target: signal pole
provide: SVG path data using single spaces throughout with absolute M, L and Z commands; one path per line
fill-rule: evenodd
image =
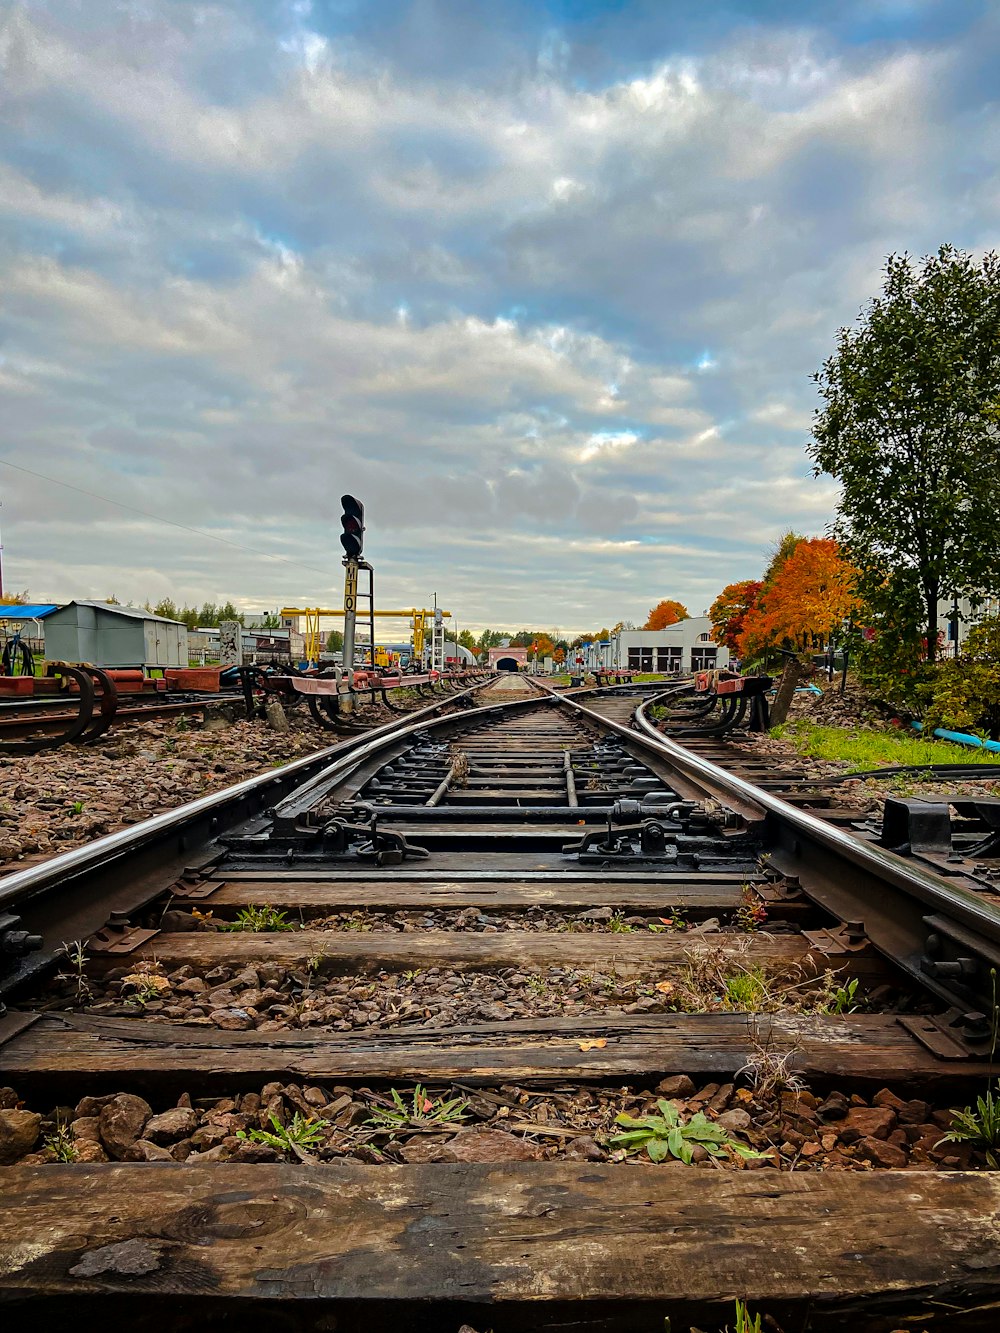
M 353 695 L 353 674 L 359 564 L 363 549 L 364 519 L 364 505 L 352 495 L 343 495 L 341 521 L 342 529 L 340 540 L 345 553 L 344 559 L 345 573 L 343 667 L 349 675 L 349 690 Z
M 345 614 L 342 656 L 344 670 L 353 671 L 354 662 L 358 572 L 358 561 L 354 558 L 348 558 L 344 561 L 345 567 L 345 583 L 344 606 Z

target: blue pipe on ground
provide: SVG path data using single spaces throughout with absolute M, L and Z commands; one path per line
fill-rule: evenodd
M 932 735 L 937 738 L 942 739 L 976 748 L 981 748 L 994 752 L 1000 752 L 1000 741 L 984 740 L 971 735 L 938 728 L 933 731 Z M 923 724 L 918 721 L 911 721 L 911 727 L 918 731 L 923 731 Z

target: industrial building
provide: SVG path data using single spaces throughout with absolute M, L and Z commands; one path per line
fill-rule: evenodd
M 687 618 L 660 630 L 620 630 L 612 633 L 608 640 L 591 642 L 582 646 L 577 655 L 583 657 L 583 668 L 589 671 L 601 669 L 628 670 L 647 673 L 682 674 L 729 665 L 730 655 L 727 647 L 716 645 L 709 616 Z

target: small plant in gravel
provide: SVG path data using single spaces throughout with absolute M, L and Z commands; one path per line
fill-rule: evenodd
M 975 1106 L 953 1110 L 951 1126 L 939 1142 L 967 1143 L 983 1153 L 989 1166 L 993 1169 L 1000 1169 L 1000 1083 L 995 1096 L 993 1089 L 987 1090 L 986 1094 L 977 1098 Z
M 761 1039 L 757 1022 L 752 1018 L 747 1022 L 750 1054 L 745 1064 L 736 1071 L 736 1078 L 743 1076 L 755 1092 L 759 1101 L 767 1101 L 776 1097 L 783 1091 L 803 1091 L 806 1087 L 805 1081 L 792 1071 L 791 1065 L 796 1050 L 778 1052 L 773 1045 L 769 1034 L 766 1040 Z
M 77 1161 L 77 1150 L 69 1126 L 57 1118 L 54 1129 L 43 1137 L 42 1148 L 52 1153 L 57 1161 L 63 1163 L 69 1163 Z
M 734 924 L 739 930 L 747 932 L 755 932 L 766 922 L 768 915 L 766 907 L 750 884 L 744 884 L 741 889 L 741 898 L 740 903 L 734 915 Z
M 467 1118 L 468 1102 L 458 1098 L 433 1100 L 422 1085 L 417 1084 L 408 1103 L 395 1088 L 390 1089 L 390 1096 L 394 1104 L 394 1109 L 376 1107 L 366 1123 L 393 1132 L 408 1130 L 422 1130 L 450 1127 Z
M 620 910 L 612 913 L 608 921 L 608 928 L 611 933 L 633 933 L 634 927 L 625 920 L 624 915 Z
M 711 1121 L 700 1110 L 683 1122 L 679 1112 L 672 1102 L 661 1098 L 656 1103 L 660 1113 L 636 1118 L 624 1113 L 616 1115 L 616 1122 L 625 1132 L 609 1137 L 608 1146 L 614 1150 L 622 1150 L 628 1155 L 645 1150 L 651 1161 L 661 1162 L 670 1156 L 687 1164 L 692 1163 L 694 1146 L 701 1146 L 711 1157 L 725 1157 L 729 1150 L 744 1158 L 758 1158 L 764 1155 L 736 1141 L 724 1127 Z
M 765 973 L 762 967 L 755 965 L 747 968 L 740 968 L 723 976 L 722 980 L 723 996 L 725 1007 L 736 1011 L 747 1012 L 757 1012 L 770 1005 L 774 999 Z
M 357 932 L 371 932 L 372 926 L 364 912 L 351 914 L 351 915 L 343 919 L 343 928 L 348 931 Z
M 647 922 L 647 929 L 654 933 L 662 933 L 667 931 L 682 932 L 687 930 L 689 924 L 681 911 L 674 909 L 669 916 L 661 917 L 655 922 Z
M 123 994 L 127 989 L 126 1003 L 145 1007 L 150 1001 L 162 998 L 171 988 L 168 978 L 151 972 L 137 972 L 125 976 L 122 980 Z
M 760 1314 L 751 1316 L 747 1306 L 743 1301 L 737 1299 L 735 1303 L 735 1322 L 734 1333 L 762 1333 L 762 1318 Z
M 71 980 L 75 987 L 77 1004 L 82 1005 L 92 998 L 92 992 L 84 970 L 90 958 L 85 954 L 82 940 L 74 940 L 68 944 L 64 942 L 62 946 L 73 969 L 71 973 L 58 973 L 58 980 Z
M 834 1015 L 840 1015 L 854 1012 L 860 1008 L 860 999 L 855 1003 L 859 982 L 855 977 L 842 985 L 836 985 L 831 981 L 831 986 L 835 986 L 828 1000 L 820 1000 L 816 1006 L 818 1012 Z
M 277 910 L 268 904 L 258 906 L 250 905 L 242 909 L 231 922 L 219 922 L 220 929 L 231 931 L 244 931 L 256 933 L 290 931 L 296 929 L 295 925 L 287 920 L 285 912 Z
M 71 804 L 71 813 L 78 815 L 82 813 L 85 807 L 83 801 L 77 800 Z
M 278 1150 L 299 1155 L 297 1150 L 304 1151 L 317 1147 L 331 1127 L 327 1120 L 307 1118 L 297 1111 L 287 1125 L 283 1125 L 273 1110 L 269 1117 L 272 1127 L 271 1131 L 257 1128 L 246 1131 L 237 1131 L 235 1137 L 242 1140 L 265 1144 Z

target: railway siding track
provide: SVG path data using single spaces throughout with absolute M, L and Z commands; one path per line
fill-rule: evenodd
M 83 1159 L 5 1167 L 8 1204 L 0 1218 L 0 1299 L 51 1318 L 108 1308 L 157 1328 L 230 1317 L 233 1302 L 309 1327 L 321 1309 L 341 1328 L 652 1329 L 727 1319 L 736 1295 L 770 1312 L 784 1330 L 936 1328 L 988 1328 L 1000 1289 L 994 1174 L 938 1169 L 947 1110 L 990 1077 L 992 1037 L 982 1026 L 1000 914 L 980 892 L 870 845 L 644 729 L 584 693 L 562 698 L 506 679 L 468 709 L 416 716 L 337 746 L 266 783 L 250 783 L 3 882 L 0 899 L 45 946 L 9 963 L 1 980 L 12 1007 L 0 1021 L 0 1070 L 28 1108 L 65 1107 Z M 616 1116 L 655 1114 L 658 1096 L 717 1127 L 725 1147 L 684 1165 L 615 1146 Z M 60 938 L 90 938 L 63 981 L 45 983 Z M 767 1001 L 741 1007 L 726 988 L 739 982 Z M 855 985 L 870 998 L 866 1012 L 849 1012 Z M 317 1128 L 298 1143 L 280 1133 L 295 1125 Z

